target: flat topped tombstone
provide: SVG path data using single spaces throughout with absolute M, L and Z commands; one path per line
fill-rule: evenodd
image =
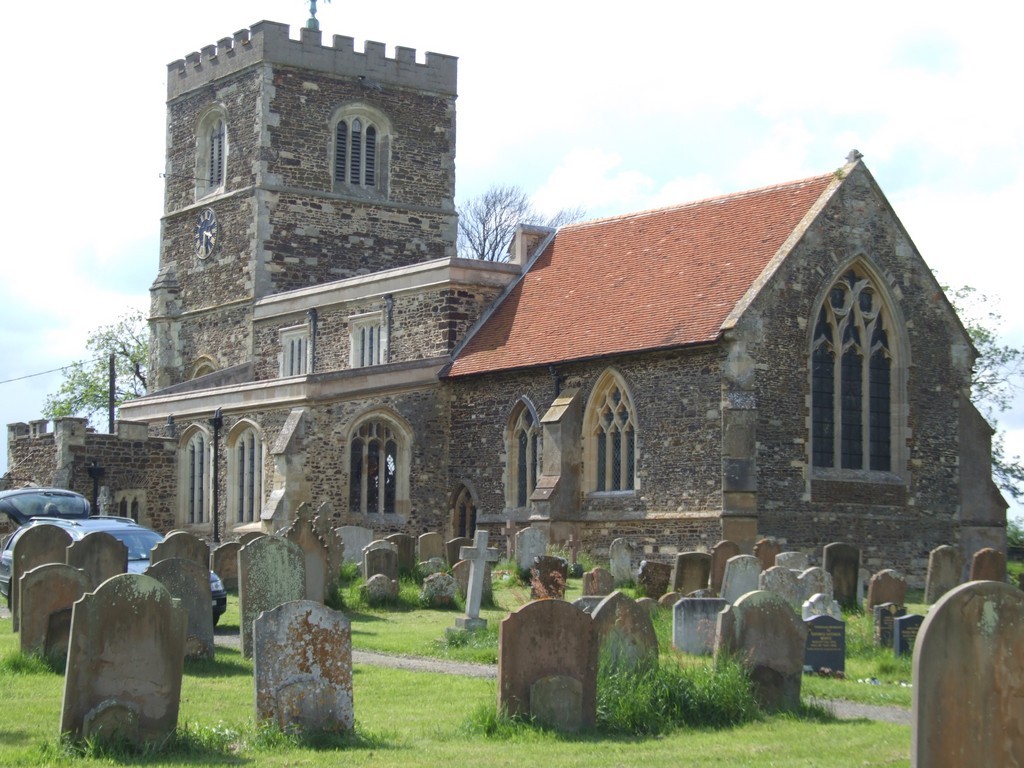
M 520 531 L 516 535 L 516 559 L 517 565 L 521 571 L 528 571 L 533 565 L 534 559 L 545 554 L 548 543 L 548 537 L 546 532 L 539 528 L 531 526 Z
M 237 554 L 242 545 L 237 541 L 223 543 L 211 551 L 211 568 L 220 578 L 226 590 L 237 590 L 238 582 Z
M 462 547 L 473 545 L 473 539 L 465 537 L 456 537 L 446 542 L 445 547 L 445 556 L 449 567 L 454 567 L 461 559 L 459 556 Z
M 772 539 L 763 538 L 755 543 L 753 550 L 753 555 L 758 559 L 761 564 L 761 569 L 766 570 L 776 565 L 776 557 L 782 550 L 780 544 Z
M 346 525 L 336 529 L 343 542 L 344 562 L 354 563 L 362 565 L 362 552 L 366 546 L 375 540 L 375 533 L 370 529 L 362 526 Z
M 893 624 L 893 646 L 894 654 L 899 656 L 912 654 L 924 617 L 917 614 L 908 614 L 894 618 Z
M 885 603 L 894 603 L 902 605 L 906 602 L 906 581 L 902 575 L 893 569 L 885 569 L 871 576 L 868 588 L 868 594 L 864 610 L 873 610 L 875 606 Z
M 775 565 L 802 572 L 809 567 L 809 560 L 807 555 L 803 552 L 788 551 L 778 553 L 775 558 Z
M 721 540 L 713 546 L 711 556 L 712 556 L 709 586 L 716 594 L 721 592 L 726 565 L 729 559 L 741 554 L 740 545 L 730 540 Z
M 156 563 L 163 559 L 180 558 L 192 560 L 205 568 L 209 568 L 210 556 L 210 549 L 207 543 L 190 532 L 181 530 L 173 530 L 164 539 L 153 547 L 150 553 L 150 564 Z
M 365 579 L 368 580 L 378 574 L 386 576 L 389 580 L 398 582 L 399 576 L 399 557 L 396 546 L 387 540 L 376 540 L 367 545 L 363 551 L 363 571 Z
M 616 586 L 634 581 L 634 573 L 632 567 L 632 560 L 633 544 L 624 538 L 617 538 L 611 542 L 609 550 L 609 568 Z
M 354 728 L 351 627 L 348 619 L 341 613 L 314 601 L 299 600 L 286 603 L 260 614 L 254 622 L 254 668 L 256 721 L 274 723 L 284 732 L 351 732 Z
M 466 615 L 456 620 L 456 628 L 460 630 L 474 630 L 486 627 L 486 620 L 479 618 L 480 607 L 483 595 L 483 584 L 487 564 L 498 560 L 500 555 L 498 549 L 488 548 L 488 531 L 477 529 L 472 546 L 465 546 L 460 549 L 460 559 L 470 563 L 470 575 L 466 601 Z
M 531 570 L 531 594 L 534 599 L 541 598 L 552 598 L 559 599 L 564 598 L 569 567 L 566 559 L 556 556 L 542 555 L 535 558 Z
M 826 671 L 845 673 L 846 639 L 846 627 L 845 622 L 830 616 L 816 615 L 805 621 L 807 632 L 805 645 L 804 666 L 813 672 Z
M 718 614 L 729 604 L 722 598 L 702 598 L 684 597 L 674 604 L 673 611 L 673 645 L 677 650 L 694 655 L 710 655 L 714 651 Z
M 656 600 L 668 591 L 671 579 L 672 567 L 667 564 L 644 559 L 640 564 L 637 575 L 637 584 L 644 596 Z
M 841 542 L 834 542 L 825 546 L 823 550 L 823 569 L 831 575 L 833 590 L 833 598 L 839 602 L 841 606 L 857 606 L 857 601 L 861 554 L 860 549 L 852 544 Z
M 591 614 L 594 622 L 600 657 L 608 662 L 616 670 L 639 670 L 656 666 L 658 661 L 658 643 L 650 613 L 618 590 L 603 599 Z
M 604 596 L 610 594 L 614 589 L 614 580 L 610 572 L 606 569 L 600 567 L 596 567 L 584 574 L 582 586 L 582 595 L 587 596 Z
M 1024 741 L 1024 677 L 1021 673 L 1021 661 L 1024 657 L 1024 593 L 1005 583 L 986 581 L 963 584 L 949 591 L 933 606 L 921 626 L 913 654 L 913 667 L 911 765 L 917 768 L 961 768 L 965 766 L 1020 766 Z
M 54 525 L 42 524 L 29 527 L 13 545 L 9 589 L 10 608 L 12 619 L 12 631 L 18 631 L 20 626 L 20 579 L 23 574 L 40 565 L 65 562 L 67 548 L 72 542 L 71 536 L 63 529 Z
M 884 603 L 873 607 L 874 641 L 875 646 L 881 648 L 893 648 L 894 620 L 907 614 L 903 605 L 894 603 Z
M 143 574 L 121 574 L 108 580 L 74 604 L 65 678 L 60 733 L 69 733 L 74 740 L 115 735 L 136 742 L 160 741 L 175 731 L 179 709 L 187 616 L 159 581 Z
M 712 559 L 710 554 L 702 552 L 685 552 L 677 555 L 672 584 L 672 589 L 685 595 L 708 586 Z
M 395 546 L 398 556 L 398 564 L 400 571 L 412 571 L 415 566 L 416 560 L 416 541 L 411 535 L 404 533 L 395 533 L 385 537 L 385 540 L 391 543 Z
M 327 546 L 314 528 L 312 508 L 304 503 L 297 508 L 295 518 L 282 532 L 283 537 L 295 543 L 303 553 L 305 569 L 305 599 L 323 603 L 329 587 L 328 582 L 329 567 Z
M 438 532 L 428 532 L 418 536 L 417 557 L 420 562 L 428 561 L 433 558 L 444 559 L 445 555 L 445 550 L 443 537 Z
M 760 560 L 752 555 L 736 555 L 727 561 L 720 592 L 720 596 L 728 602 L 735 603 L 742 595 L 759 589 L 759 582 L 762 569 Z
M 74 603 L 93 587 L 91 579 L 85 571 L 66 564 L 50 563 L 35 567 L 23 574 L 20 582 L 21 599 L 20 649 L 24 654 L 43 653 L 48 649 L 67 648 L 67 638 L 47 638 L 51 623 L 51 617 L 59 612 L 70 612 Z
M 958 548 L 948 545 L 942 545 L 930 551 L 925 590 L 925 603 L 930 605 L 934 603 L 946 593 L 958 585 L 960 581 L 963 568 L 963 556 Z
M 972 558 L 969 580 L 975 581 L 989 580 L 1003 582 L 1006 577 L 1006 559 L 1004 553 L 992 548 L 987 547 L 976 551 Z
M 240 631 L 243 656 L 251 659 L 253 644 L 253 622 L 261 612 L 272 609 L 286 602 L 304 599 L 305 590 L 304 557 L 301 549 L 293 542 L 278 536 L 260 536 L 240 549 L 238 555 Z
M 793 607 L 795 611 L 800 609 L 804 599 L 797 572 L 788 568 L 776 565 L 762 572 L 759 578 L 759 588 L 780 595 Z
M 169 592 L 172 598 L 178 599 L 187 616 L 187 627 L 184 653 L 188 659 L 213 659 L 215 655 L 209 570 L 192 561 L 181 558 L 170 558 L 153 563 L 146 569 L 145 574 L 158 580 Z
M 66 563 L 70 566 L 83 570 L 89 578 L 89 590 L 93 589 L 106 580 L 118 574 L 127 572 L 128 564 L 128 549 L 125 544 L 104 531 L 93 531 L 68 546 L 66 552 Z

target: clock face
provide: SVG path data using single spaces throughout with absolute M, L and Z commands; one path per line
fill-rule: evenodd
M 205 258 L 211 255 L 216 247 L 219 229 L 215 213 L 211 208 L 204 208 L 200 214 L 194 229 L 194 252 L 200 258 Z

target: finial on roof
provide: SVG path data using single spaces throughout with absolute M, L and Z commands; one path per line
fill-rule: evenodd
M 311 30 L 319 30 L 319 23 L 316 18 L 317 0 L 309 0 L 310 12 L 311 16 L 307 21 L 305 27 Z M 323 2 L 328 3 L 331 1 L 329 0 L 323 0 Z
M 855 162 L 863 157 L 863 154 L 858 150 L 854 147 L 848 154 L 846 158 L 847 162 Z

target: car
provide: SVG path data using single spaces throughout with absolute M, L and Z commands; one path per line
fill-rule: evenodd
M 142 573 L 149 565 L 151 549 L 165 538 L 159 533 L 128 518 L 109 516 L 93 516 L 82 519 L 35 517 L 17 529 L 11 536 L 0 553 L 0 596 L 6 598 L 8 609 L 11 602 L 10 591 L 13 560 L 13 548 L 16 542 L 25 531 L 39 525 L 54 525 L 63 529 L 76 541 L 93 532 L 105 532 L 125 544 L 128 550 L 128 573 Z M 210 570 L 210 582 L 214 626 L 226 609 L 227 595 L 222 582 L 214 572 Z
M 20 526 L 37 517 L 44 517 L 67 519 L 80 519 L 89 518 L 91 511 L 90 502 L 82 495 L 65 489 L 29 487 L 0 491 L 0 513 L 4 513 L 15 523 Z

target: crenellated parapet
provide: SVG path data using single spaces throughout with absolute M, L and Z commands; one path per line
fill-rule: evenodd
M 335 34 L 332 47 L 323 45 L 321 31 L 300 28 L 300 39 L 290 38 L 289 25 L 262 20 L 250 28 L 241 30 L 168 65 L 168 101 L 194 89 L 262 62 L 295 67 L 341 76 L 363 78 L 368 87 L 387 85 L 413 88 L 450 95 L 456 95 L 457 57 L 427 52 L 423 64 L 417 63 L 415 49 L 396 46 L 394 58 L 387 58 L 385 44 L 367 41 L 362 52 L 355 51 L 353 38 Z

